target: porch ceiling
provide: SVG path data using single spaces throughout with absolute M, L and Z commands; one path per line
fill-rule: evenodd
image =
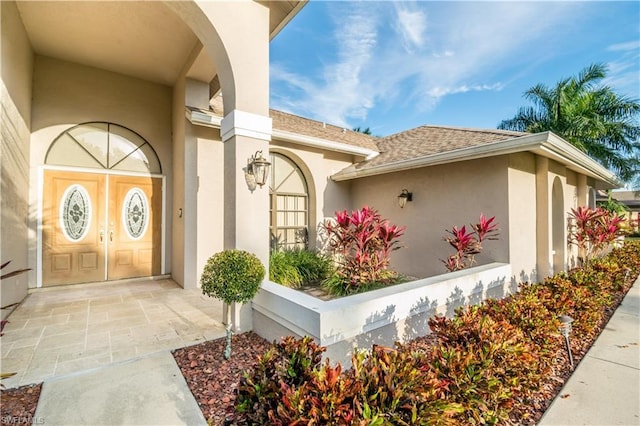
M 38 54 L 111 71 L 163 84 L 173 85 L 188 56 L 197 42 L 197 38 L 179 18 L 161 2 L 132 2 L 20 1 L 17 5 L 33 49 Z
M 33 49 L 36 54 L 47 56 L 123 74 L 162 84 L 173 85 L 189 56 L 199 41 L 187 25 L 164 4 L 158 1 L 18 1 L 17 6 Z M 270 9 L 270 38 L 274 37 L 308 1 L 259 1 Z

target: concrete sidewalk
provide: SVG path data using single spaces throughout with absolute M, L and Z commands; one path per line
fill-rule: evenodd
M 601 334 L 585 356 L 543 417 L 539 425 L 543 426 L 558 425 L 640 425 L 640 277 L 624 299 Z
M 163 351 L 119 364 L 114 364 L 91 371 L 45 380 L 34 418 L 34 424 L 59 425 L 207 425 L 202 413 L 173 357 L 169 351 Z

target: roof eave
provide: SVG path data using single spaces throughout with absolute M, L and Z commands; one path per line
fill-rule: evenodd
M 272 140 L 276 139 L 279 141 L 297 144 L 332 151 L 363 157 L 368 160 L 373 158 L 380 153 L 370 149 L 310 136 L 303 135 L 291 132 L 274 129 L 272 131 Z M 214 115 L 202 110 L 186 107 L 185 114 L 190 123 L 195 125 L 215 128 L 219 129 L 222 121 L 222 117 Z
M 362 156 L 369 160 L 379 155 L 379 152 L 367 148 L 355 146 L 339 142 L 336 142 L 320 138 L 274 129 L 272 135 L 272 136 L 280 141 L 294 143 L 322 149 L 354 155 Z
M 270 40 L 273 40 L 286 25 L 305 7 L 309 0 L 300 0 L 284 18 L 270 33 Z
M 518 137 L 492 143 L 403 160 L 366 169 L 359 170 L 354 167 L 350 167 L 333 175 L 332 180 L 341 181 L 370 176 L 468 160 L 528 151 L 553 159 L 567 165 L 571 169 L 599 180 L 603 183 L 598 189 L 607 189 L 621 186 L 615 175 L 582 152 L 551 132 L 544 132 L 536 134 Z

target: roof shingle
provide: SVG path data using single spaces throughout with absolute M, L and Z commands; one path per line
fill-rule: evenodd
M 376 144 L 377 138 L 373 136 L 317 121 L 301 117 L 291 114 L 271 109 L 270 114 L 273 121 L 273 128 L 279 130 L 309 136 L 331 141 L 343 143 L 368 149 L 378 151 Z
M 356 165 L 356 169 L 366 169 L 405 160 L 486 144 L 528 135 L 528 133 L 491 129 L 474 129 L 439 126 L 423 126 L 391 135 L 377 140 L 377 145 L 381 154 L 370 160 L 362 162 Z

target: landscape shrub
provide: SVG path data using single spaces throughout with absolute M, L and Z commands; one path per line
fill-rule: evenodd
M 579 252 L 579 258 L 583 265 L 587 265 L 591 259 L 599 255 L 610 246 L 611 243 L 617 238 L 626 234 L 628 230 L 628 225 L 625 217 L 620 215 L 614 211 L 610 211 L 599 207 L 595 209 L 580 206 L 575 209 L 571 209 L 569 216 L 570 223 L 568 240 L 570 244 L 577 245 Z
M 217 298 L 228 304 L 237 303 L 246 303 L 254 297 L 260 286 L 265 275 L 265 269 L 261 262 L 254 254 L 240 250 L 225 250 L 210 257 L 205 265 L 200 281 L 203 294 Z
M 283 249 L 285 250 L 272 251 L 270 255 L 269 280 L 291 288 L 298 288 L 305 284 L 311 284 L 322 281 L 331 275 L 333 267 L 330 259 L 318 252 L 304 249 Z
M 526 339 L 522 330 L 505 320 L 496 321 L 477 306 L 470 306 L 458 310 L 454 318 L 436 317 L 430 319 L 429 325 L 438 340 L 432 362 L 433 368 L 450 381 L 448 398 L 460 404 L 464 410 L 457 417 L 461 422 L 474 424 L 484 423 L 493 424 L 507 418 L 516 398 L 527 394 L 528 390 L 538 386 L 540 379 L 539 359 L 529 339 Z
M 328 282 L 328 288 L 343 287 L 342 293 L 346 294 L 356 291 L 358 287 L 371 285 L 371 283 L 386 284 L 390 283 L 395 275 L 389 273 L 388 269 L 391 253 L 400 248 L 399 238 L 404 234 L 405 227 L 390 224 L 388 220 L 382 218 L 376 210 L 365 206 L 361 209 L 352 212 L 342 211 L 336 212 L 334 220 L 325 221 L 322 227 L 327 237 L 328 246 L 337 268 L 336 273 Z
M 459 308 L 453 318 L 435 317 L 428 322 L 432 333 L 429 340 L 398 344 L 393 349 L 374 345 L 370 352 L 356 352 L 352 358 L 353 367 L 345 371 L 322 360 L 324 350 L 307 337 L 300 340 L 286 338 L 265 354 L 252 372 L 247 372 L 240 383 L 236 408 L 241 414 L 237 421 L 241 424 L 327 424 L 406 425 L 513 424 L 518 421 L 529 423 L 536 419 L 527 419 L 530 407 L 539 405 L 558 384 L 555 377 L 568 369 L 564 342 L 559 332 L 559 316 L 565 314 L 575 318 L 571 341 L 574 353 L 595 339 L 594 331 L 612 305 L 632 284 L 640 272 L 640 243 L 629 243 L 615 249 L 605 259 L 591 261 L 589 267 L 555 275 L 538 284 L 522 284 L 519 292 L 504 299 L 486 301 L 482 305 Z
M 475 264 L 475 255 L 479 254 L 482 250 L 482 244 L 484 240 L 497 240 L 497 223 L 494 223 L 496 217 L 486 218 L 482 213 L 478 223 L 470 225 L 470 230 L 467 231 L 466 225 L 459 228 L 455 226 L 450 230 L 445 230 L 450 235 L 443 237 L 444 241 L 448 242 L 457 252 L 452 255 L 448 256 L 447 259 L 442 261 L 449 272 L 461 270 Z
M 245 372 L 239 386 L 236 407 L 239 413 L 243 414 L 242 419 L 250 424 L 262 424 L 267 421 L 277 424 L 276 419 L 284 404 L 283 393 L 285 389 L 297 388 L 314 380 L 314 373 L 321 367 L 322 355 L 326 348 L 319 346 L 309 337 L 298 339 L 289 336 L 282 339 L 281 343 L 275 344 L 259 359 L 256 367 L 251 373 Z

